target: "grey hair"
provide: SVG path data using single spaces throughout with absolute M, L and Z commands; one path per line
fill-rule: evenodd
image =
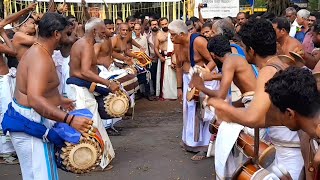
M 309 11 L 305 9 L 302 9 L 297 12 L 297 16 L 298 16 L 305 19 L 309 18 L 310 14 L 310 11 Z
M 172 31 L 177 34 L 181 34 L 182 33 L 186 34 L 188 33 L 188 29 L 186 23 L 185 25 L 184 21 L 180 20 L 175 20 L 173 21 L 169 24 L 168 29 Z
M 292 7 L 288 7 L 285 11 L 286 13 L 293 12 L 296 16 L 297 12 L 296 9 Z
M 85 32 L 91 32 L 96 26 L 101 24 L 104 25 L 104 21 L 102 19 L 94 17 L 93 17 L 89 19 L 85 25 Z
M 212 26 L 217 28 L 217 33 L 221 35 L 224 35 L 230 40 L 234 37 L 235 33 L 235 29 L 233 24 L 226 18 L 218 20 L 213 24 L 214 25 Z

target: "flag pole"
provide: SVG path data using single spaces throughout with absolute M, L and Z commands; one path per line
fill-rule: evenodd
M 254 12 L 255 0 L 252 0 L 252 4 L 251 8 L 252 10 L 252 14 L 254 14 Z

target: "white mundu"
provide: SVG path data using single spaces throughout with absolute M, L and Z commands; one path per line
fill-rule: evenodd
M 75 100 L 76 105 L 76 109 L 82 109 L 84 108 L 89 109 L 93 116 L 92 121 L 93 119 L 93 126 L 97 128 L 98 129 L 105 144 L 104 145 L 105 148 L 103 154 L 100 165 L 103 169 L 110 163 L 115 156 L 115 153 L 110 140 L 104 126 L 102 121 L 98 112 L 98 104 L 92 92 L 91 94 L 88 89 L 83 87 L 75 86 L 77 85 L 70 84 L 69 86 L 69 90 L 67 93 L 68 98 Z
M 166 57 L 165 63 L 164 65 L 163 80 L 163 84 L 162 91 L 164 100 L 165 99 L 177 99 L 177 90 L 176 71 L 171 68 L 172 62 L 172 60 L 175 60 L 175 55 L 170 56 L 172 57 Z M 168 39 L 167 52 L 173 52 L 173 44 L 170 38 L 171 33 L 168 34 Z
M 15 151 L 13 147 L 12 143 L 8 134 L 4 135 L 2 132 L 1 123 L 3 119 L 4 114 L 8 107 L 8 105 L 12 100 L 13 95 L 14 93 L 16 77 L 15 79 L 16 72 L 15 68 L 11 68 L 8 74 L 4 75 L 0 75 L 0 155 L 9 154 L 14 153 Z
M 198 149 L 202 147 L 207 147 L 209 145 L 211 134 L 209 131 L 209 127 L 210 121 L 206 121 L 203 119 L 199 121 L 197 120 L 196 115 L 196 102 L 193 100 L 189 102 L 187 100 L 187 93 L 189 86 L 189 84 L 191 80 L 192 75 L 191 73 L 185 74 L 187 73 L 183 74 L 183 126 L 182 139 L 185 145 L 186 145 L 194 149 Z M 205 84 L 206 87 L 212 90 L 217 90 L 220 86 L 220 85 L 219 81 L 206 81 Z M 214 113 L 205 111 L 205 113 L 203 116 L 207 119 L 211 119 L 214 117 Z M 198 132 L 195 131 L 195 126 L 199 126 L 198 130 L 200 131 Z M 197 140 L 195 138 L 196 136 L 199 137 Z M 217 71 L 217 68 L 213 70 L 213 71 Z

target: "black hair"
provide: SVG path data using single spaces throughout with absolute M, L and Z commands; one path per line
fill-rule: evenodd
M 66 19 L 69 21 L 71 19 L 76 19 L 77 21 L 77 18 L 76 17 L 72 15 L 68 15 L 67 17 L 66 15 Z
M 111 20 L 109 19 L 104 19 L 104 24 L 107 25 L 111 25 L 115 23 Z
M 151 19 L 150 21 L 149 19 L 149 24 L 151 27 L 151 23 L 154 21 L 156 21 L 158 25 L 158 20 L 156 19 Z
M 265 19 L 250 19 L 246 24 L 242 26 L 239 32 L 239 34 L 243 42 L 246 46 L 246 50 L 248 51 L 251 47 L 255 52 L 257 54 L 262 57 L 265 57 L 276 54 L 276 34 L 271 23 Z
M 115 19 L 115 21 L 120 20 L 123 22 L 122 18 L 119 18 L 119 17 Z
M 190 20 L 188 20 L 187 22 L 186 20 L 186 25 L 189 26 L 190 25 L 194 26 L 194 22 Z
M 291 27 L 290 23 L 288 19 L 284 17 L 278 17 L 274 19 L 273 19 L 272 23 L 275 24 L 277 24 L 277 27 L 279 30 L 284 29 L 289 33 L 290 31 L 290 27 Z
M 314 24 L 314 29 L 312 30 L 316 33 L 320 33 L 320 20 L 317 20 L 315 26 Z
M 213 17 L 213 20 L 217 20 L 224 19 L 222 17 Z
M 205 22 L 202 27 L 202 28 L 209 27 L 211 30 L 213 23 L 211 22 Z
M 52 36 L 55 31 L 63 31 L 69 24 L 69 23 L 64 16 L 60 15 L 62 14 L 47 12 L 49 13 L 44 14 L 39 23 L 38 27 L 39 31 L 38 33 L 40 37 L 45 37 L 47 38 Z
M 127 24 L 129 22 L 137 21 L 135 20 L 137 19 L 133 16 L 128 16 L 126 19 Z
M 230 53 L 231 53 L 231 49 L 229 40 L 223 35 L 219 35 L 212 37 L 209 41 L 207 47 L 208 51 L 213 53 L 219 57 L 223 57 L 225 54 Z
M 22 23 L 25 22 L 23 23 L 27 22 L 28 19 L 35 19 L 33 17 L 28 15 L 27 13 L 26 15 L 24 15 L 20 17 L 18 22 L 19 22 L 20 25 Z
M 189 18 L 191 19 L 190 20 L 194 22 L 195 24 L 195 22 L 199 22 L 200 21 L 199 18 L 198 18 L 194 16 Z
M 166 20 L 169 22 L 168 18 L 167 17 L 163 17 L 158 20 L 159 24 L 161 21 Z
M 268 19 L 266 20 L 272 21 L 277 17 L 274 13 L 270 12 L 265 12 L 262 16 L 261 14 L 261 18 Z
M 310 70 L 302 68 L 293 67 L 289 67 L 288 69 L 277 72 L 273 78 L 266 83 L 265 90 L 269 95 L 271 101 L 281 112 L 285 112 L 287 108 L 291 109 L 306 117 L 313 117 L 318 114 L 320 108 L 319 93 L 317 89 L 317 83 Z
M 237 17 L 242 14 L 244 14 L 246 19 L 248 19 L 249 15 L 249 14 L 244 12 L 240 12 L 236 14 L 238 15 L 235 17 Z

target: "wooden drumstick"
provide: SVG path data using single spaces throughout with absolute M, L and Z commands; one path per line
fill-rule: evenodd
M 254 154 L 253 161 L 255 164 L 259 164 L 259 138 L 260 140 L 259 133 L 259 128 L 254 128 Z

